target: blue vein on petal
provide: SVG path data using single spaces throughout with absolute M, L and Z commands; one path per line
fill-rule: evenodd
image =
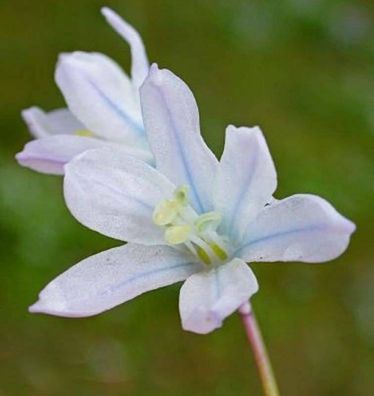
M 130 124 L 131 127 L 139 134 L 144 134 L 144 128 L 135 121 L 126 113 L 118 106 L 102 91 L 91 81 L 91 79 L 86 76 L 85 77 L 86 80 L 89 84 L 104 102 L 118 115 L 125 120 L 126 123 Z
M 188 184 L 192 191 L 195 201 L 198 206 L 197 210 L 201 213 L 204 211 L 204 208 L 197 192 L 195 184 L 193 182 L 193 177 L 186 158 L 185 153 L 182 147 L 180 140 L 178 138 L 178 133 L 174 132 L 177 129 L 173 118 L 168 105 L 168 102 L 163 92 L 160 92 L 160 95 L 165 104 L 166 111 L 171 124 L 171 128 L 176 142 L 177 148 L 180 154 L 181 159 L 185 170 L 186 177 L 188 181 Z
M 235 221 L 239 210 L 243 203 L 243 200 L 245 192 L 249 189 L 250 189 L 253 177 L 253 175 L 256 170 L 254 168 L 257 162 L 258 158 L 258 149 L 256 149 L 250 162 L 250 165 L 245 168 L 249 170 L 249 172 L 245 178 L 245 182 L 242 183 L 242 186 L 240 192 L 237 197 L 232 213 L 230 217 L 230 222 L 228 228 L 230 231 L 233 227 L 233 225 Z
M 166 271 L 191 266 L 193 266 L 197 264 L 192 262 L 186 262 L 188 263 L 177 264 L 172 266 L 160 268 L 151 271 L 145 272 L 143 272 L 132 277 L 118 284 L 115 287 L 111 287 L 100 293 L 100 295 L 103 295 L 112 293 L 119 289 L 140 279 L 149 277 Z
M 322 226 L 324 225 L 316 226 L 311 226 L 297 229 L 273 234 L 262 237 L 255 240 L 250 241 L 241 246 L 234 254 L 234 256 L 236 255 L 240 256 L 240 255 L 244 249 L 251 246 L 252 245 L 260 243 L 277 237 L 290 235 L 296 233 L 302 232 L 306 232 L 321 231 L 327 228 L 327 226 Z

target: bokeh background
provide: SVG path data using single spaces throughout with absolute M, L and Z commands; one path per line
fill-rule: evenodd
M 63 105 L 63 99 L 53 81 L 54 68 L 58 53 L 76 50 L 99 51 L 109 54 L 129 71 L 129 49 L 105 23 L 99 12 L 101 5 L 111 5 L 142 33 L 151 60 L 173 70 L 190 85 L 199 103 L 203 134 L 218 155 L 222 150 L 225 126 L 229 123 L 240 125 L 260 125 L 264 131 L 279 172 L 278 198 L 298 192 L 316 193 L 328 199 L 343 213 L 357 223 L 358 229 L 347 252 L 339 259 L 323 265 L 289 264 L 253 264 L 262 289 L 252 300 L 269 348 L 283 395 L 292 396 L 370 396 L 374 394 L 374 264 L 373 224 L 374 172 L 374 5 L 372 1 L 304 0 L 231 1 L 121 0 L 114 1 L 78 0 L 51 1 L 4 0 L 0 4 L 1 101 L 0 114 L 0 234 L 1 267 L 0 272 L 0 395 L 236 395 L 261 395 L 258 378 L 239 318 L 235 315 L 228 319 L 222 329 L 208 336 L 199 336 L 181 331 L 177 309 L 178 285 L 149 293 L 98 317 L 78 320 L 32 315 L 26 310 L 45 284 L 72 264 L 89 255 L 120 244 L 85 229 L 70 216 L 62 201 L 61 178 L 40 175 L 17 165 L 12 157 L 29 139 L 28 131 L 20 118 L 20 110 L 34 104 L 50 110 Z

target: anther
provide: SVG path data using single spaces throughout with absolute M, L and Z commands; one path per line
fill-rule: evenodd
M 222 217 L 221 213 L 214 211 L 210 212 L 208 212 L 201 215 L 197 218 L 195 222 L 195 226 L 198 231 L 198 232 L 202 232 L 208 229 L 211 230 L 215 230 L 218 226 L 220 223 L 222 219 Z
M 91 131 L 84 129 L 79 129 L 74 132 L 74 133 L 76 136 L 89 137 L 93 137 L 94 135 Z
M 167 228 L 164 235 L 165 235 L 165 240 L 169 243 L 173 245 L 184 243 L 188 240 L 192 230 L 191 226 L 187 224 L 182 224 L 184 225 L 176 225 L 167 227 Z
M 183 206 L 187 205 L 188 203 L 188 186 L 184 185 L 182 185 L 175 190 L 174 195 L 174 200 L 181 204 Z
M 217 243 L 213 242 L 209 244 L 211 245 L 210 246 L 213 251 L 218 258 L 222 260 L 227 260 L 228 258 L 228 256 L 225 250 L 220 246 Z
M 172 223 L 178 214 L 180 207 L 180 203 L 174 200 L 164 200 L 159 203 L 156 207 L 153 213 L 153 221 L 156 225 L 163 226 Z

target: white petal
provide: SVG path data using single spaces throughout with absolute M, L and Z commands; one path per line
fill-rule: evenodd
M 334 259 L 344 252 L 348 245 L 350 236 L 355 231 L 355 225 L 341 215 L 325 200 L 317 196 L 299 194 L 273 203 L 265 208 L 253 222 L 249 225 L 244 244 L 237 254 L 245 260 L 250 262 L 259 261 L 287 261 L 322 262 Z
M 21 165 L 42 173 L 60 175 L 64 175 L 64 166 L 76 156 L 88 150 L 103 147 L 112 147 L 118 144 L 91 137 L 68 135 L 59 135 L 51 136 L 34 140 L 26 144 L 22 152 L 16 155 L 17 162 Z M 131 147 L 130 145 L 120 145 L 122 151 L 127 154 L 152 164 L 153 158 L 149 150 Z
M 156 170 L 144 162 L 131 157 L 118 148 L 92 150 L 82 154 L 65 166 L 65 174 L 64 189 L 66 202 L 73 215 L 84 225 L 107 236 L 127 241 L 148 245 L 165 243 L 163 229 L 152 222 L 152 214 L 155 207 L 159 202 L 172 196 L 175 186 Z
M 85 259 L 60 275 L 45 287 L 39 296 L 39 300 L 29 308 L 30 312 L 48 314 L 67 317 L 83 317 L 95 315 L 128 301 L 145 292 L 172 284 L 183 280 L 200 268 L 190 260 L 191 256 L 183 255 L 175 249 L 164 246 L 145 247 L 141 245 L 127 244 L 127 245 L 105 251 Z
M 23 151 L 17 154 L 16 158 L 19 164 L 42 173 L 60 175 L 64 174 L 64 165 L 77 155 L 87 150 L 103 146 L 105 143 L 101 140 L 94 138 L 69 135 L 56 135 L 31 141 L 25 145 Z
M 214 268 L 191 275 L 186 281 L 181 289 L 179 306 L 183 329 L 201 334 L 206 334 L 222 326 L 223 320 L 235 311 L 253 295 L 258 289 L 257 281 L 253 273 L 246 263 L 241 260 L 236 258 L 228 263 Z
M 30 132 L 34 137 L 39 138 L 57 134 L 72 134 L 79 130 L 83 130 L 87 128 L 67 109 L 57 109 L 49 112 L 45 112 L 41 109 L 37 107 L 32 107 L 22 111 L 22 117 L 28 126 Z
M 69 108 L 79 120 L 83 122 L 89 130 L 100 136 L 109 140 L 120 141 L 135 141 L 145 137 L 141 118 L 140 105 L 136 97 L 130 80 L 116 63 L 103 54 L 95 53 L 74 52 L 70 54 L 64 54 L 60 56 L 55 75 L 56 81 L 64 96 Z
M 101 11 L 107 21 L 118 34 L 127 41 L 130 46 L 132 59 L 132 65 L 131 74 L 134 85 L 138 89 L 143 82 L 147 75 L 149 70 L 149 64 L 142 39 L 138 32 L 129 24 L 125 21 L 116 13 L 108 7 L 103 7 Z
M 276 171 L 264 137 L 258 126 L 253 128 L 228 126 L 226 130 L 226 138 L 224 150 L 218 169 L 215 190 L 215 208 L 223 214 L 223 222 L 224 232 L 232 235 L 236 240 L 240 240 L 247 225 L 272 198 L 272 195 L 276 188 Z
M 212 211 L 211 190 L 217 166 L 217 160 L 204 142 L 200 134 L 198 109 L 192 93 L 185 83 L 171 72 L 165 69 L 161 70 L 154 64 L 140 91 L 144 121 L 149 142 L 155 158 L 157 169 L 164 174 L 176 185 L 187 184 L 190 189 L 190 195 L 194 208 L 199 212 Z

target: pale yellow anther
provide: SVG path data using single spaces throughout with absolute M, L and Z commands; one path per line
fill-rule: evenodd
M 163 226 L 172 223 L 178 214 L 180 207 L 180 203 L 174 200 L 164 200 L 159 203 L 154 210 L 153 215 L 153 221 L 156 225 Z
M 219 262 L 223 262 L 227 260 L 229 256 L 226 250 L 224 239 L 217 233 L 217 229 L 222 220 L 222 216 L 220 212 L 212 211 L 199 216 L 189 204 L 188 190 L 188 186 L 182 185 L 174 190 L 172 197 L 161 201 L 155 208 L 152 215 L 154 223 L 164 228 L 164 237 L 166 242 L 171 245 L 176 245 L 185 244 L 188 250 L 198 258 L 203 263 L 208 266 Z
M 185 224 L 183 225 L 176 225 L 168 227 L 165 232 L 165 239 L 169 244 L 173 244 L 174 245 L 183 243 L 187 241 L 191 233 L 192 229 L 191 225 Z
M 89 137 L 95 136 L 94 135 L 91 131 L 83 129 L 79 129 L 74 132 L 74 133 L 76 136 Z
M 195 222 L 195 226 L 198 231 L 198 232 L 202 232 L 207 229 L 209 228 L 213 230 L 217 228 L 220 223 L 222 219 L 222 216 L 220 212 L 212 211 L 213 212 L 208 212 L 198 217 Z

